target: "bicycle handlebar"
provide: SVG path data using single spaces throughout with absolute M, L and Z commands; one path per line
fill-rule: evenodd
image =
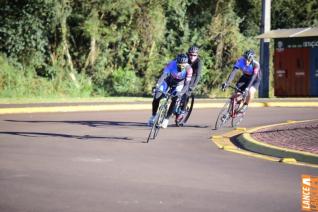
M 235 85 L 236 86 L 231 85 L 227 86 L 235 90 L 236 91 L 243 93 L 245 92 L 243 91 Z
M 169 89 L 165 92 L 161 90 L 156 90 L 156 91 L 161 93 L 166 97 L 172 96 L 170 97 L 174 97 L 177 95 L 175 95 L 171 93 L 170 94 L 171 89 Z

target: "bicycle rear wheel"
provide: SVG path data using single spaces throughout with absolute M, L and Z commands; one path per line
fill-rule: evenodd
M 187 105 L 185 111 L 185 113 L 182 119 L 179 121 L 176 120 L 176 125 L 179 126 L 183 126 L 188 120 L 192 112 L 194 103 L 194 96 L 193 94 L 187 99 L 185 104 Z
M 188 120 L 192 112 L 194 103 L 194 98 L 195 100 L 193 93 L 189 98 L 187 104 L 186 111 L 186 115 L 183 122 L 185 124 Z
M 219 113 L 215 124 L 215 128 L 216 130 L 224 126 L 229 120 L 231 116 L 230 112 L 231 110 L 231 103 L 230 105 L 231 101 L 229 100 L 227 100 Z

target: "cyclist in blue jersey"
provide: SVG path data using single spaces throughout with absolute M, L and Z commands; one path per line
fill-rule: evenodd
M 226 82 L 222 84 L 222 89 L 225 90 L 232 81 L 239 70 L 241 70 L 243 74 L 236 84 L 236 86 L 245 92 L 248 92 L 248 95 L 246 101 L 243 106 L 241 112 L 245 112 L 248 106 L 248 105 L 254 98 L 255 93 L 259 86 L 261 78 L 261 74 L 260 67 L 259 63 L 254 59 L 255 55 L 254 51 L 252 50 L 247 50 L 243 55 L 243 56 L 238 59 L 234 65 L 233 69 Z
M 188 89 L 192 76 L 193 71 L 191 67 L 188 63 L 188 56 L 185 54 L 178 54 L 176 59 L 169 62 L 164 69 L 163 73 L 156 84 L 154 97 L 152 104 L 152 115 L 148 121 L 148 125 L 152 125 L 159 106 L 160 101 L 163 96 L 162 92 L 166 92 L 171 87 L 171 92 L 175 94 L 169 107 L 167 115 L 164 120 L 162 124 L 162 128 L 167 128 L 169 121 L 169 119 L 173 112 L 177 99 L 183 96 Z

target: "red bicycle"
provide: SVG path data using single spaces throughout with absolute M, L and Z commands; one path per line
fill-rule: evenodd
M 247 96 L 247 92 L 242 92 L 238 87 L 230 85 L 229 87 L 233 89 L 234 89 L 234 91 L 230 98 L 228 99 L 224 105 L 219 113 L 215 124 L 215 128 L 216 130 L 221 128 L 225 126 L 228 121 L 231 120 L 231 126 L 234 127 L 238 126 L 243 119 L 246 112 L 246 110 L 242 111 L 242 108 Z

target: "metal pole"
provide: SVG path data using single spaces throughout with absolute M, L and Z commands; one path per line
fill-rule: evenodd
M 270 40 L 268 39 L 261 39 L 260 42 L 260 63 L 262 74 L 262 78 L 259 89 L 259 97 L 264 98 L 268 98 L 269 96 L 269 72 L 270 44 Z M 270 21 L 271 17 L 270 13 L 271 9 L 271 0 L 262 0 L 262 7 L 261 28 L 261 34 L 270 31 L 270 25 L 271 25 Z

